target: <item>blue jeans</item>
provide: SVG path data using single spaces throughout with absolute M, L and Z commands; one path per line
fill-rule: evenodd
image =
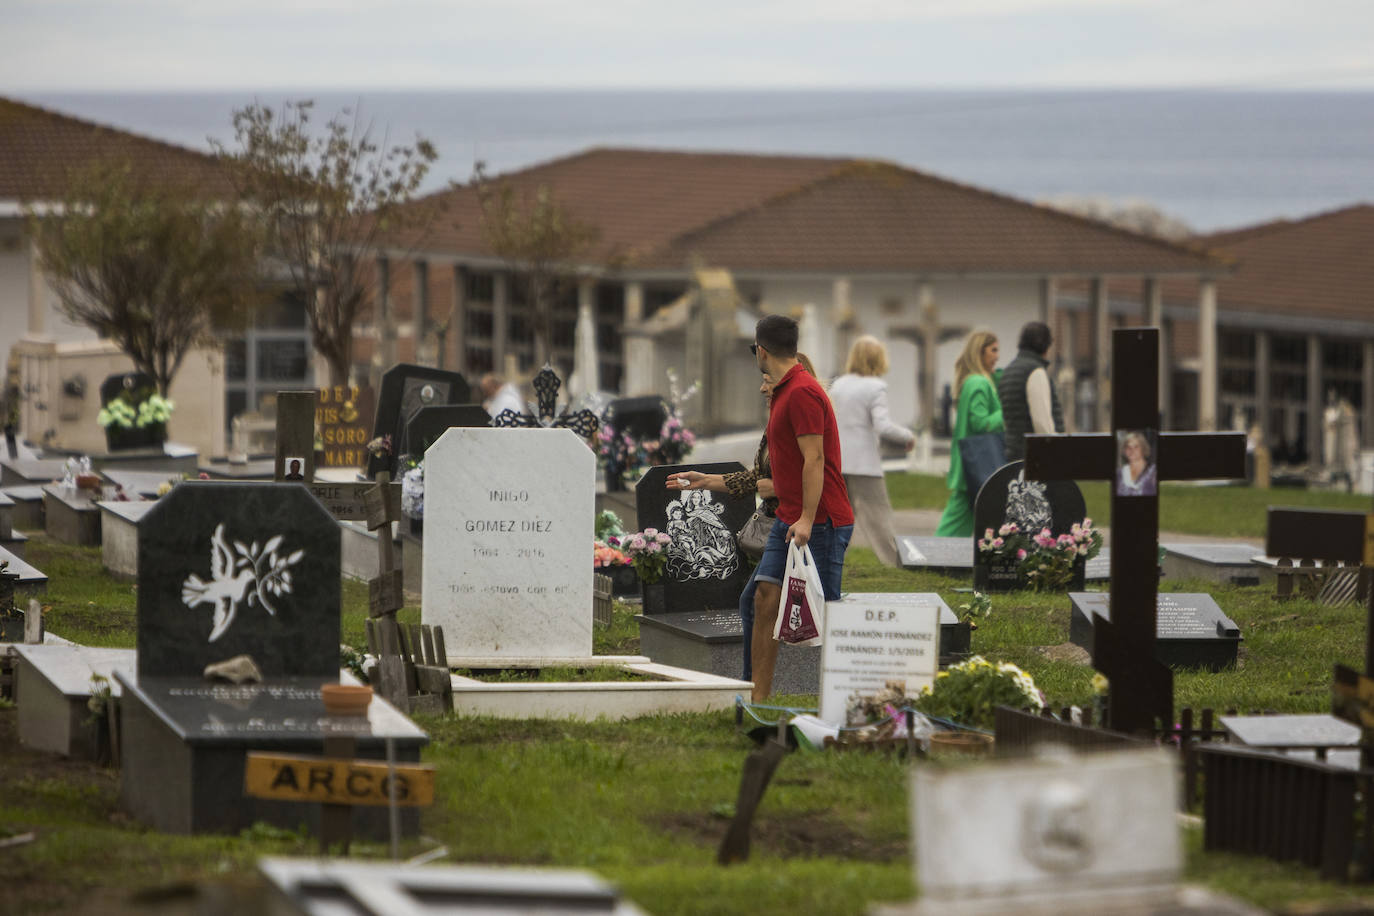
M 808 543 L 827 601 L 840 599 L 844 557 L 853 532 L 853 525 L 835 526 L 829 520 L 822 524 L 813 525 L 810 539 Z M 764 553 L 754 573 L 753 581 L 764 581 L 781 584 L 785 570 L 788 548 L 786 534 L 790 526 L 778 518 L 772 527 Z
M 752 632 L 755 614 L 755 596 L 758 584 L 756 567 L 740 596 L 739 611 L 743 627 L 743 672 L 741 680 L 752 681 Z

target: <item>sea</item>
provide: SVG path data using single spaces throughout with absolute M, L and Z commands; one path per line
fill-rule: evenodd
M 185 146 L 206 150 L 209 137 L 233 145 L 232 111 L 249 104 L 313 98 L 318 122 L 347 110 L 384 145 L 412 142 L 418 134 L 435 143 L 440 155 L 424 187 L 429 191 L 469 179 L 477 161 L 496 174 L 601 146 L 859 157 L 884 160 L 1032 201 L 1091 197 L 1115 204 L 1147 202 L 1199 232 L 1305 216 L 1374 199 L 1374 91 L 1113 90 L 1109 91 L 797 90 L 680 90 L 289 91 L 279 90 L 207 92 L 83 92 L 19 93 L 25 101 Z

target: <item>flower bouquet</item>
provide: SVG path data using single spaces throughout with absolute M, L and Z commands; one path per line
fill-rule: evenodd
M 1020 709 L 1031 708 L 1037 710 L 1044 709 L 1045 700 L 1030 675 L 1015 665 L 1007 662 L 993 663 L 979 655 L 951 666 L 937 675 L 933 687 L 925 687 L 915 704 L 919 711 L 964 725 L 990 730 L 994 723 L 994 708 L 999 705 Z
M 608 576 L 612 579 L 612 594 L 618 596 L 632 595 L 639 590 L 640 582 L 629 555 L 597 537 L 594 541 L 594 565 L 596 573 Z
M 133 448 L 159 444 L 166 440 L 166 425 L 175 407 L 175 403 L 149 388 L 125 389 L 107 402 L 98 413 L 97 421 L 105 431 L 109 450 Z
M 1093 527 L 1091 518 L 1086 518 L 1080 523 L 1075 523 L 1067 533 L 1055 536 L 1048 527 L 1033 535 L 1023 531 L 1014 523 L 1004 524 L 995 532 L 989 527 L 977 544 L 980 558 L 990 566 L 989 584 L 1015 585 L 1038 591 L 1062 590 L 1071 583 L 1080 564 L 1097 556 L 1102 546 L 1102 533 Z
M 621 548 L 629 558 L 640 580 L 645 613 L 662 613 L 664 609 L 664 592 L 662 580 L 668 557 L 668 549 L 672 543 L 671 536 L 652 527 L 623 538 L 609 538 L 610 546 Z

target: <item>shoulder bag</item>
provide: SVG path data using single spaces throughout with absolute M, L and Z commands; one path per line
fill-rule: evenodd
M 1005 463 L 1005 446 L 1003 432 L 968 435 L 958 441 L 962 468 L 970 505 L 975 501 L 978 492 L 986 481 Z
M 762 558 L 774 520 L 765 513 L 761 506 L 756 508 L 752 515 L 735 535 L 739 551 L 757 563 Z

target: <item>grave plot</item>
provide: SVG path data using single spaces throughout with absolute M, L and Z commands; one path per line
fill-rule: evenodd
M 138 572 L 138 522 L 158 503 L 149 501 L 103 501 L 99 503 L 100 517 L 102 564 L 111 575 L 127 579 L 136 579 Z
M 99 492 L 57 484 L 43 485 L 43 506 L 46 534 L 63 543 L 87 546 L 94 546 L 101 543 L 101 515 L 97 501 Z
M 899 561 L 904 569 L 929 572 L 960 578 L 972 578 L 975 568 L 976 540 L 963 537 L 909 536 L 898 536 Z M 1110 547 L 1103 547 L 1099 554 L 1086 562 L 1083 572 L 1084 583 L 1107 582 L 1110 577 Z
M 139 523 L 137 669 L 134 677 L 115 672 L 121 688 L 121 805 L 140 821 L 168 833 L 235 832 L 259 821 L 292 828 L 305 821 L 318 831 L 324 816 L 316 805 L 244 796 L 245 755 L 253 750 L 315 755 L 335 741 L 352 742 L 358 757 L 383 760 L 390 742 L 400 763 L 414 763 L 427 739 L 423 732 L 381 697 L 374 697 L 363 716 L 326 715 L 320 687 L 339 682 L 340 609 L 339 530 L 333 518 L 303 487 L 295 484 L 245 484 L 187 481 L 168 494 Z M 206 666 L 248 654 L 262 674 L 261 683 L 222 684 L 205 679 Z M 352 829 L 369 836 L 385 836 L 386 818 L 383 810 L 356 808 L 346 818 Z M 412 833 L 419 823 L 412 809 L 402 816 L 402 829 Z
M 998 533 L 1004 524 L 1016 524 L 1022 533 L 1036 534 L 1046 527 L 1055 537 L 1068 533 L 1074 525 L 1084 521 L 1087 512 L 1078 484 L 1066 479 L 1033 480 L 1024 471 L 1024 462 L 1018 461 L 1001 466 L 981 487 L 975 501 L 974 512 L 973 562 L 974 588 L 980 591 L 1005 591 L 1021 587 L 1019 564 L 1013 559 L 1000 559 L 977 549 L 976 544 L 988 529 Z M 1082 589 L 1085 578 L 1085 563 L 1081 561 L 1074 564 L 1073 576 L 1066 590 Z
M 382 377 L 373 429 L 373 438 L 390 436 L 392 445 L 388 455 L 368 454 L 367 477 L 374 478 L 379 471 L 388 471 L 395 478 L 397 474 L 396 460 L 403 452 L 408 424 L 422 407 L 472 403 L 471 388 L 463 374 L 405 363 L 390 367 Z
M 40 486 L 62 478 L 65 472 L 66 458 L 22 459 L 11 458 L 0 461 L 0 485 L 6 488 L 26 486 Z
M 1213 672 L 1235 667 L 1242 638 L 1239 626 L 1225 614 L 1208 593 L 1167 593 L 1157 595 L 1157 634 L 1155 656 L 1159 662 L 1172 668 L 1205 668 Z M 1069 637 L 1071 642 L 1093 654 L 1095 633 L 1103 624 L 1111 621 L 1110 594 L 1078 592 L 1069 595 L 1072 607 Z
M 113 678 L 116 671 L 131 677 L 135 670 L 135 650 L 46 644 L 14 646 L 19 738 L 24 745 L 66 756 L 92 760 L 100 759 L 110 752 L 106 718 L 93 718 L 88 704 L 92 696 L 94 676 L 105 680 L 100 686 L 109 688 L 111 702 L 116 702 L 121 693 L 120 683 Z
M 1261 547 L 1246 543 L 1163 544 L 1164 556 L 1161 566 L 1164 576 L 1170 578 L 1203 578 L 1219 584 L 1246 586 L 1259 585 L 1261 568 L 1256 559 L 1265 553 Z
M 23 557 L 28 539 L 26 535 L 15 529 L 16 507 L 14 500 L 4 493 L 0 491 L 0 548 L 15 556 Z
M 43 501 L 43 493 L 41 485 L 31 484 L 16 484 L 14 485 L 5 485 L 0 492 L 12 502 L 11 519 L 12 530 L 44 530 Z
M 457 711 L 519 717 L 547 716 L 618 717 L 661 711 L 730 707 L 746 682 L 654 663 L 644 656 L 598 657 L 592 655 L 593 600 L 589 542 L 593 527 L 594 455 L 582 440 L 569 429 L 449 428 L 427 452 L 425 469 L 426 539 L 445 545 L 446 562 L 425 564 L 421 615 L 425 624 L 443 627 L 450 667 L 480 671 L 617 666 L 652 680 L 604 682 L 485 682 L 469 677 L 453 677 L 454 704 Z

